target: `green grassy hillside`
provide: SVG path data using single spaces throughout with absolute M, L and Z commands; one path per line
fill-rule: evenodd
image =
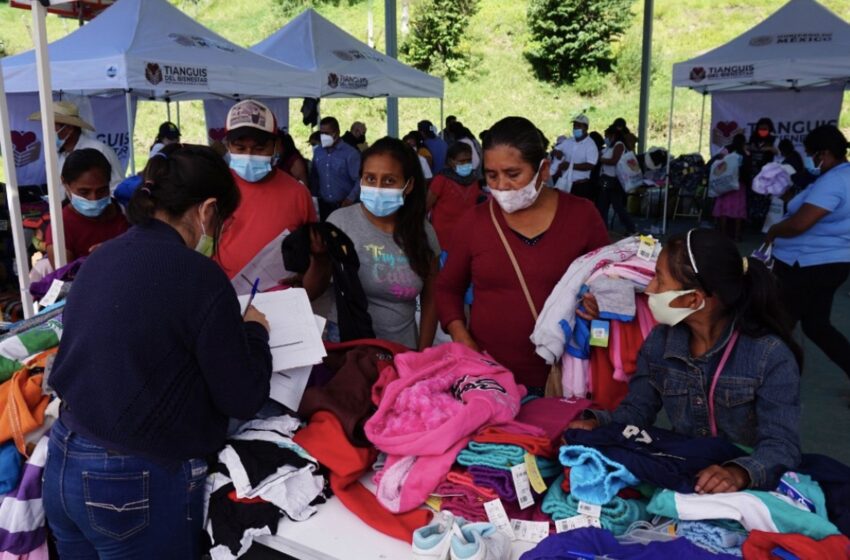
M 601 128 L 619 115 L 636 124 L 638 107 L 639 61 L 643 2 L 636 0 L 633 9 L 636 15 L 631 29 L 614 48 L 631 62 L 623 66 L 619 84 L 611 77 L 601 94 L 591 98 L 579 96 L 571 86 L 555 87 L 537 81 L 522 54 L 527 34 L 526 0 L 481 0 L 481 9 L 471 22 L 468 38 L 473 46 L 473 70 L 461 80 L 446 85 L 445 112 L 456 115 L 476 134 L 503 116 L 516 113 L 531 118 L 551 139 L 567 130 L 569 117 L 580 110 L 587 110 L 593 127 Z M 782 0 L 655 0 L 654 45 L 656 71 L 652 85 L 650 113 L 650 144 L 666 145 L 671 65 L 721 45 L 749 28 L 783 5 Z M 287 17 L 280 0 L 171 0 L 186 13 L 238 44 L 251 46 L 284 25 Z M 367 122 L 371 140 L 385 133 L 385 102 L 381 100 L 324 100 L 322 114 L 337 116 L 345 128 L 355 119 Z M 701 95 L 678 90 L 674 128 L 674 152 L 694 151 L 698 142 Z M 0 2 L 0 37 L 10 55 L 32 47 L 29 12 L 13 9 Z M 319 7 L 320 13 L 364 41 L 367 33 L 367 1 L 340 0 L 335 7 L 333 1 Z M 135 141 L 137 160 L 142 163 L 158 124 L 167 117 L 164 103 L 140 103 Z M 400 100 L 401 131 L 411 130 L 421 118 L 440 119 L 439 100 Z M 186 142 L 204 142 L 203 111 L 198 103 L 185 103 L 181 105 L 181 122 Z M 52 41 L 76 29 L 76 23 L 51 16 L 48 33 Z M 379 46 L 383 45 L 383 1 L 371 0 L 375 7 L 375 38 Z M 845 0 L 819 0 L 837 14 L 850 22 L 850 3 Z M 300 145 L 304 145 L 309 131 L 293 118 L 291 129 Z M 846 104 L 841 119 L 842 127 L 850 127 L 850 104 Z M 291 103 L 291 114 L 299 118 L 300 100 Z

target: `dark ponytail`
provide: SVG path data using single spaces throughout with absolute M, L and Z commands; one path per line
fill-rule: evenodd
M 734 242 L 724 235 L 714 230 L 696 229 L 687 234 L 678 234 L 670 238 L 665 247 L 672 276 L 687 289 L 700 288 L 710 296 L 716 296 L 729 314 L 733 315 L 739 330 L 745 335 L 756 338 L 770 334 L 779 337 L 792 352 L 802 371 L 803 351 L 792 335 L 791 322 L 781 304 L 778 282 L 761 261 L 753 258 L 743 258 Z M 690 249 L 699 274 L 694 270 L 688 250 L 688 235 L 690 235 Z
M 214 238 L 219 239 L 222 225 L 235 211 L 239 204 L 240 194 L 226 163 L 215 151 L 206 146 L 183 144 L 170 144 L 150 158 L 143 172 L 143 183 L 136 191 L 130 201 L 128 208 L 129 221 L 135 225 L 142 225 L 151 222 L 157 212 L 162 212 L 172 219 L 179 219 L 193 206 L 212 198 L 216 199 L 216 209 L 217 223 Z
M 412 191 L 405 197 L 403 206 L 397 211 L 394 232 L 394 240 L 403 250 L 409 261 L 412 270 L 424 281 L 431 273 L 431 265 L 436 255 L 431 247 L 425 230 L 426 214 L 426 191 L 425 180 L 417 154 L 408 144 L 396 138 L 384 137 L 376 142 L 362 154 L 361 174 L 367 160 L 376 155 L 387 155 L 402 165 L 405 182 L 413 179 Z

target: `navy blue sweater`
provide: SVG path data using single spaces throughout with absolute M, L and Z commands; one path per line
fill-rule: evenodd
M 95 440 L 108 448 L 167 461 L 201 457 L 220 449 L 225 440 L 228 417 L 251 418 L 268 398 L 272 362 L 266 330 L 257 323 L 243 323 L 235 292 L 223 271 L 211 260 L 188 248 L 176 230 L 156 219 L 151 225 L 134 227 L 125 234 L 104 244 L 88 258 L 75 280 L 64 312 L 64 330 L 50 382 L 64 402 L 60 418 L 69 428 Z

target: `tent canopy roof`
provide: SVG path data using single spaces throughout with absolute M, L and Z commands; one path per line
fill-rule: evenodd
M 254 46 L 252 50 L 295 67 L 316 72 L 320 83 L 322 97 L 443 97 L 443 80 L 405 65 L 395 59 L 367 46 L 311 9 L 307 9 L 274 34 Z
M 91 22 L 49 45 L 53 90 L 92 94 L 117 90 L 132 91 L 140 97 L 183 99 L 197 99 L 221 97 L 295 97 L 314 96 L 319 86 L 315 73 L 302 70 L 250 51 L 231 42 L 196 22 L 165 0 L 119 0 Z M 34 50 L 1 60 L 8 93 L 38 91 Z
M 819 86 L 837 82 L 847 84 L 850 79 L 850 25 L 815 0 L 790 0 L 787 4 L 756 26 L 729 42 L 702 55 L 673 65 L 673 85 L 705 92 L 720 90 L 805 87 Z

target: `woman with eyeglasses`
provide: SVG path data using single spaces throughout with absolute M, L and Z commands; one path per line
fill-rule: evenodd
M 782 474 L 797 467 L 801 457 L 799 434 L 801 349 L 792 338 L 787 319 L 777 306 L 778 287 L 763 262 L 741 256 L 734 242 L 715 230 L 693 230 L 670 238 L 657 260 L 655 279 L 647 287 L 650 308 L 659 326 L 650 333 L 639 353 L 636 372 L 629 383 L 629 393 L 614 412 L 591 411 L 588 419 L 576 421 L 570 427 L 588 429 L 614 422 L 644 427 L 652 427 L 663 408 L 675 432 L 694 438 L 714 436 L 753 448 L 752 454 L 722 465 L 712 465 L 699 473 L 694 491 L 707 494 L 753 489 L 774 490 Z

